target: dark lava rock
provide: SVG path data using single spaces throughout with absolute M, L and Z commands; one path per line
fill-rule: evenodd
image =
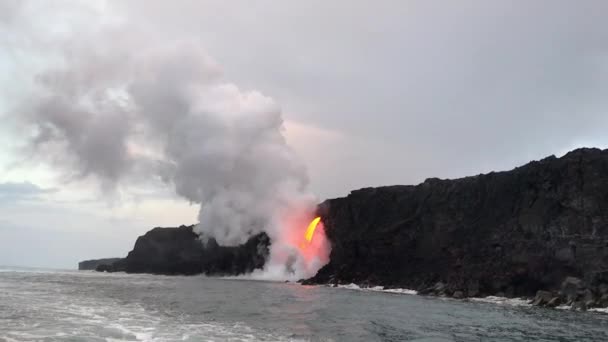
M 452 296 L 452 297 L 456 299 L 460 299 L 464 298 L 464 293 L 461 291 L 455 291 Z
M 548 305 L 553 299 L 554 298 L 551 292 L 540 290 L 542 291 L 538 291 L 532 303 L 533 305 L 542 306 Z
M 588 307 L 587 308 L 587 304 L 583 301 L 577 301 L 572 304 L 572 310 L 586 311 Z
M 561 286 L 561 290 L 560 292 L 563 297 L 564 295 L 566 303 L 571 303 L 575 301 L 582 293 L 585 287 L 582 280 L 578 278 L 574 277 L 567 277 L 563 282 Z
M 561 300 L 560 297 L 553 297 L 546 305 L 547 307 L 554 308 L 560 305 L 561 304 Z
M 103 259 L 99 259 L 89 260 L 79 262 L 78 266 L 78 270 L 96 270 L 98 267 L 109 266 L 116 262 L 117 261 L 121 260 L 121 258 L 107 258 Z
M 600 307 L 608 307 L 608 294 L 604 294 L 599 298 L 598 303 Z
M 347 197 L 329 200 L 320 205 L 318 212 L 322 217 L 327 236 L 332 245 L 330 262 L 306 283 L 354 283 L 360 284 L 368 281 L 374 285 L 409 288 L 436 293 L 432 287 L 439 282 L 446 284 L 446 292 L 467 288 L 467 295 L 485 296 L 503 292 L 513 296 L 531 298 L 540 290 L 557 292 L 567 277 L 588 278 L 595 273 L 596 282 L 603 283 L 602 277 L 608 269 L 608 150 L 578 149 L 560 158 L 552 156 L 506 172 L 497 172 L 454 180 L 429 179 L 417 186 L 394 186 L 363 189 L 351 192 Z M 587 282 L 583 285 L 599 292 L 599 285 Z
M 146 273 L 172 275 L 193 275 L 197 274 L 220 275 L 236 275 L 249 273 L 264 266 L 270 243 L 268 236 L 264 233 L 253 236 L 243 245 L 231 247 L 225 246 L 219 246 L 215 240 L 211 239 L 205 243 L 200 240 L 198 235 L 193 232 L 193 226 L 182 226 L 177 228 L 155 228 L 138 238 L 133 249 L 126 258 L 108 268 L 101 268 L 100 271 L 123 271 L 129 273 Z

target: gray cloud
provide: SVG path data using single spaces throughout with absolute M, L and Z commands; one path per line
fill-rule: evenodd
M 52 193 L 57 191 L 56 189 L 42 188 L 37 185 L 30 182 L 5 182 L 0 184 L 0 203 L 4 202 L 8 202 L 12 203 L 23 200 L 34 200 L 38 199 L 42 195 Z
M 18 13 L 23 5 L 24 1 L 14 0 L 4 0 L 0 2 L 0 22 L 8 22 L 12 20 L 14 16 Z
M 214 238 L 222 245 L 242 244 L 255 234 L 266 231 L 273 241 L 273 250 L 286 249 L 270 255 L 301 257 L 302 267 L 297 271 L 314 273 L 321 265 L 315 260 L 305 259 L 291 239 L 304 233 L 287 234 L 291 229 L 304 230 L 306 226 L 285 225 L 283 220 L 295 210 L 310 216 L 316 202 L 307 189 L 308 180 L 306 168 L 286 142 L 281 109 L 273 99 L 256 90 L 245 90 L 225 79 L 219 66 L 195 38 L 186 37 L 177 41 L 162 39 L 151 22 L 128 26 L 122 22 L 111 24 L 105 23 L 119 14 L 109 10 L 90 13 L 71 8 L 77 19 L 62 18 L 60 8 L 52 8 L 47 20 L 49 27 L 65 29 L 58 37 L 44 30 L 24 29 L 17 41 L 32 41 L 33 45 L 14 44 L 13 51 L 45 59 L 40 69 L 33 72 L 32 85 L 26 88 L 24 99 L 13 113 L 32 134 L 29 144 L 33 157 L 49 162 L 58 169 L 85 178 L 99 179 L 104 189 L 135 180 L 143 182 L 157 176 L 174 187 L 177 194 L 200 206 L 198 230 L 203 239 Z M 89 15 L 99 26 L 82 25 Z M 55 46 L 51 47 L 41 42 L 56 40 Z M 315 270 L 306 269 L 309 262 L 314 263 Z
M 196 34 L 201 37 L 238 83 L 255 84 L 285 106 L 286 117 L 343 133 L 352 145 L 326 146 L 309 163 L 313 173 L 313 183 L 317 191 L 333 195 L 345 194 L 350 187 L 419 181 L 428 176 L 453 177 L 515 166 L 532 158 L 539 158 L 581 144 L 607 144 L 603 131 L 608 127 L 607 102 L 603 92 L 608 82 L 608 28 L 603 17 L 608 10 L 606 1 L 460 1 L 451 3 L 427 1 L 280 1 L 260 1 L 236 5 L 220 1 L 183 1 L 170 3 L 157 2 L 141 11 L 144 1 L 130 2 L 126 5 L 136 19 L 158 22 L 166 35 Z M 346 173 L 353 180 L 347 183 L 334 181 Z
M 195 36 L 224 67 L 224 75 L 246 88 L 255 88 L 271 95 L 283 106 L 286 118 L 340 133 L 346 140 L 338 146 L 326 146 L 316 153 L 307 151 L 314 146 L 294 146 L 304 154 L 316 156 L 307 159 L 315 191 L 324 197 L 344 194 L 354 187 L 395 183 L 412 183 L 431 176 L 452 177 L 510 167 L 582 144 L 607 145 L 603 132 L 608 124 L 604 111 L 607 105 L 603 91 L 608 81 L 607 51 L 608 31 L 602 15 L 608 8 L 605 1 L 518 1 L 507 3 L 468 0 L 451 4 L 420 1 L 260 1 L 236 4 L 217 0 L 179 0 L 171 2 L 134 0 L 129 2 L 109 1 L 109 8 L 117 9 L 132 27 L 155 25 L 154 35 L 131 45 L 144 46 L 155 40 L 169 41 Z
M 603 94 L 608 85 L 608 25 L 604 24 L 608 3 L 600 0 L 569 1 L 555 0 L 496 2 L 473 0 L 455 2 L 409 1 L 262 1 L 233 3 L 219 0 L 127 1 L 112 0 L 94 10 L 48 5 L 61 11 L 43 11 L 45 17 L 35 24 L 24 10 L 7 12 L 0 20 L 11 24 L 0 40 L 22 49 L 35 47 L 50 60 L 57 58 L 53 51 L 66 51 L 74 68 L 57 68 L 38 79 L 43 88 L 52 84 L 62 95 L 50 102 L 62 110 L 31 113 L 38 123 L 38 146 L 58 164 L 68 163 L 84 175 L 94 175 L 112 181 L 151 170 L 158 171 L 157 159 L 172 159 L 160 168 L 181 194 L 197 202 L 200 189 L 212 183 L 188 186 L 197 173 L 176 167 L 176 162 L 185 162 L 197 125 L 205 125 L 204 135 L 217 142 L 212 121 L 194 122 L 186 109 L 191 102 L 179 88 L 180 81 L 191 82 L 190 76 L 215 84 L 214 76 L 270 96 L 283 107 L 282 118 L 325 133 L 310 139 L 296 139 L 293 148 L 303 156 L 310 172 L 312 189 L 321 197 L 340 196 L 355 188 L 396 183 L 415 183 L 431 176 L 454 177 L 507 168 L 584 144 L 608 147 L 605 131 L 608 126 L 608 98 Z M 151 118 L 145 128 L 137 124 L 139 113 L 118 100 L 124 93 L 114 93 L 112 100 L 73 104 L 73 97 L 97 98 L 108 85 L 126 84 L 126 91 Z M 48 22 L 62 17 L 77 18 L 80 39 L 69 39 L 60 28 L 49 36 L 37 34 L 47 31 Z M 169 46 L 184 40 L 195 41 L 193 52 L 170 56 L 153 48 L 160 45 Z M 123 125 L 97 124 L 101 112 L 112 112 Z M 169 139 L 154 127 L 181 129 L 185 134 Z M 76 120 L 58 128 L 69 105 Z M 133 32 L 125 35 L 112 28 L 125 21 Z M 207 64 L 207 50 L 219 63 L 221 71 Z M 174 107 L 179 123 L 161 114 Z M 138 82 L 131 82 L 134 69 L 146 76 Z M 57 152 L 66 148 L 74 158 L 67 160 Z M 116 138 L 105 145 L 101 141 L 110 131 Z M 156 76 L 147 65 L 167 68 Z M 272 109 L 264 122 L 275 125 Z M 181 65 L 168 67 L 166 61 L 183 60 Z M 28 64 L 20 64 L 37 69 L 46 61 Z M 99 28 L 104 25 L 111 27 L 99 38 Z M 19 2 L 0 1 L 3 9 Z M 16 36 L 34 32 L 29 39 L 21 40 Z M 93 152 L 101 146 L 106 153 Z

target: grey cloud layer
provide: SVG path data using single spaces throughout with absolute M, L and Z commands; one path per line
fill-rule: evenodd
M 51 193 L 56 191 L 56 189 L 49 189 L 43 188 L 37 185 L 30 182 L 5 182 L 0 184 L 0 204 L 3 202 L 7 202 L 14 203 L 18 201 L 26 199 L 30 200 L 34 200 L 38 199 L 40 195 Z
M 286 118 L 338 132 L 345 138 L 338 143 L 321 141 L 322 146 L 295 146 L 299 150 L 305 150 L 314 188 L 321 197 L 342 195 L 354 188 L 372 185 L 416 182 L 430 176 L 457 177 L 495 169 L 504 169 L 582 144 L 608 146 L 605 130 L 608 126 L 607 101 L 603 93 L 608 85 L 608 28 L 604 19 L 608 4 L 600 0 L 568 1 L 562 0 L 514 1 L 508 2 L 472 0 L 453 2 L 416 1 L 283 1 L 229 2 L 218 0 L 195 0 L 157 1 L 136 0 L 132 1 L 109 1 L 110 7 L 122 8 L 131 26 L 154 25 L 156 34 L 135 46 L 146 46 L 155 40 L 171 41 L 185 36 L 198 38 L 225 68 L 225 74 L 240 85 L 270 94 L 284 107 Z
M 452 177 L 505 168 L 582 144 L 608 145 L 604 132 L 608 126 L 607 101 L 604 91 L 608 85 L 608 26 L 605 21 L 608 3 L 600 0 L 479 1 L 264 1 L 233 3 L 222 1 L 157 2 L 140 12 L 145 1 L 129 2 L 127 6 L 141 20 L 153 21 L 164 27 L 165 35 L 178 35 L 188 32 L 201 36 L 217 58 L 230 67 L 228 73 L 239 82 L 256 85 L 285 105 L 288 119 L 307 122 L 349 136 L 349 144 L 326 148 L 310 162 L 313 182 L 319 192 L 340 195 L 355 187 L 392 183 L 410 183 L 432 176 Z M 352 180 L 348 184 L 334 180 L 345 172 Z M 377 148 L 382 148 L 382 158 L 377 157 Z
M 23 30 L 22 36 L 16 35 L 15 54 L 35 54 L 44 59 L 43 66 L 35 73 L 33 85 L 25 91 L 24 100 L 13 113 L 32 132 L 31 149 L 36 157 L 49 161 L 58 168 L 74 172 L 81 177 L 96 176 L 106 188 L 135 177 L 146 178 L 156 175 L 175 186 L 176 192 L 188 200 L 201 205 L 199 229 L 203 236 L 216 238 L 219 243 L 227 245 L 243 243 L 252 235 L 265 230 L 271 236 L 278 231 L 274 216 L 300 201 L 312 204 L 306 191 L 307 177 L 305 168 L 288 146 L 282 134 L 283 122 L 280 109 L 273 100 L 256 91 L 244 91 L 224 79 L 218 66 L 195 38 L 187 36 L 180 42 L 161 39 L 152 25 L 127 26 L 124 22 L 106 23 L 115 16 L 113 12 L 74 9 L 70 7 L 52 7 L 48 17 L 36 17 L 38 7 L 26 7 L 14 25 Z M 58 35 L 26 25 L 34 17 L 61 31 Z M 83 25 L 90 16 L 95 26 Z M 65 14 L 75 12 L 75 20 Z M 51 47 L 43 43 L 51 41 L 55 44 Z
M 290 0 L 229 1 L 221 0 L 40 1 L 0 0 L 0 53 L 1 111 L 14 102 L 19 90 L 32 84 L 25 77 L 37 70 L 45 69 L 34 98 L 47 100 L 48 109 L 43 116 L 30 105 L 25 113 L 39 124 L 37 151 L 57 165 L 67 165 L 81 177 L 94 174 L 110 183 L 120 178 L 129 182 L 151 173 L 184 179 L 175 183 L 180 193 L 197 201 L 199 188 L 209 184 L 186 185 L 198 175 L 172 164 L 155 162 L 171 152 L 177 160 L 188 160 L 188 153 L 173 152 L 196 136 L 197 126 L 185 119 L 186 133 L 170 141 L 152 127 L 177 128 L 172 122 L 164 122 L 161 114 L 168 100 L 178 107 L 184 104 L 183 98 L 174 99 L 176 80 L 165 76 L 136 85 L 125 80 L 124 68 L 114 66 L 134 62 L 123 51 L 142 53 L 160 43 L 173 43 L 186 37 L 195 39 L 224 66 L 223 75 L 243 89 L 258 89 L 282 104 L 284 118 L 325 133 L 307 138 L 305 130 L 294 148 L 306 157 L 312 188 L 320 197 L 341 196 L 354 188 L 395 183 L 414 183 L 431 176 L 454 177 L 507 168 L 582 144 L 608 147 L 608 98 L 604 93 L 608 86 L 608 2 L 601 0 L 430 1 Z M 80 90 L 122 83 L 132 84 L 126 91 L 148 108 L 155 125 L 140 126 L 133 110 L 122 110 L 122 92 L 112 94 L 112 101 L 74 104 L 72 98 L 84 96 Z M 110 30 L 101 41 L 94 36 L 101 25 L 111 26 L 125 19 L 133 35 Z M 184 69 L 171 70 L 184 78 L 205 72 L 184 53 Z M 49 73 L 45 63 L 70 56 L 76 73 L 64 68 Z M 49 86 L 62 85 L 63 98 L 36 97 Z M 276 109 L 268 109 L 270 127 L 276 124 Z M 100 110 L 113 113 L 113 119 L 93 115 Z M 64 34 L 77 26 L 79 39 Z M 8 47 L 31 51 L 17 54 L 10 54 Z M 215 180 L 223 172 L 206 169 Z M 141 27 L 154 27 L 153 33 L 139 32 Z M 252 203 L 252 197 L 243 197 L 237 203 Z M 141 72 L 150 77 L 143 64 L 136 63 Z M 64 23 L 50 31 L 51 22 Z M 117 17 L 103 16 L 117 9 Z M 95 90 L 84 97 L 96 99 Z M 2 130 L 9 125 L 3 116 Z M 57 152 L 67 150 L 73 158 Z M 110 132 L 116 139 L 103 139 Z M 17 60 L 7 65 L 8 56 Z M 273 134 L 261 140 L 273 141 Z

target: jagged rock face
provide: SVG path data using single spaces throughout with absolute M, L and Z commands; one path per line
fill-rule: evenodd
M 121 260 L 121 258 L 103 258 L 105 259 L 101 259 L 85 260 L 86 261 L 79 262 L 78 267 L 79 270 L 94 270 L 101 266 L 107 265 L 111 265 L 115 262 Z
M 251 272 L 264 266 L 270 243 L 268 236 L 264 233 L 254 236 L 243 245 L 232 247 L 218 246 L 214 239 L 203 244 L 191 227 L 182 226 L 178 228 L 155 228 L 138 238 L 133 249 L 125 259 L 113 264 L 110 269 L 100 269 L 100 271 L 124 271 L 128 273 L 147 273 L 173 275 L 193 275 L 202 273 L 212 275 L 237 275 Z
M 459 291 L 468 296 L 498 294 L 532 296 L 539 290 L 558 290 L 563 280 L 570 276 L 586 279 L 608 269 L 608 150 L 580 149 L 559 158 L 553 156 L 512 170 L 454 180 L 429 179 L 418 186 L 398 186 L 362 189 L 351 193 L 348 197 L 325 201 L 319 208 L 332 249 L 330 261 L 309 283 L 340 282 L 404 287 L 425 290 L 440 281 L 448 285 L 444 291 L 447 295 Z

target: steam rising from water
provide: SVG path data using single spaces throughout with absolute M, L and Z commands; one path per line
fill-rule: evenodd
M 127 28 L 121 24 L 104 25 L 106 15 L 84 11 L 76 13 L 71 21 L 54 12 L 46 17 L 61 33 L 50 36 L 44 31 L 30 30 L 11 45 L 15 51 L 33 55 L 44 60 L 24 101 L 15 113 L 28 130 L 33 132 L 29 145 L 33 154 L 78 177 L 93 177 L 100 180 L 105 188 L 132 181 L 140 181 L 155 175 L 174 187 L 177 194 L 200 206 L 198 231 L 203 239 L 213 237 L 222 245 L 239 245 L 258 232 L 266 231 L 273 241 L 269 267 L 294 276 L 303 277 L 313 275 L 327 257 L 326 242 L 318 256 L 299 251 L 296 236 L 303 240 L 307 220 L 287 220 L 293 214 L 308 216 L 314 212 L 315 199 L 307 190 L 307 174 L 304 166 L 287 144 L 283 136 L 283 121 L 279 106 L 270 98 L 254 90 L 244 90 L 224 79 L 218 65 L 196 40 L 164 41 L 149 27 Z M 25 17 L 32 15 L 25 6 L 20 14 Z M 19 25 L 19 15 L 15 16 L 10 25 Z M 325 239 L 321 231 L 318 238 L 320 243 Z M 93 17 L 86 21 L 83 13 Z

